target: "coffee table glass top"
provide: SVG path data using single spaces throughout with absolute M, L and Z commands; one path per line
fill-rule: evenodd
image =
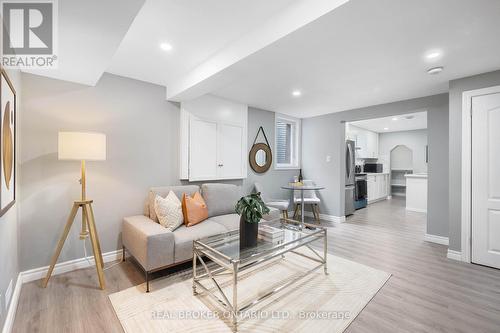
M 285 185 L 280 187 L 282 188 L 282 189 L 298 191 L 315 190 L 321 190 L 325 188 L 323 186 L 311 185 L 299 185 L 301 186 L 293 185 Z
M 273 242 L 259 238 L 256 246 L 251 248 L 240 249 L 239 230 L 235 230 L 225 233 L 204 238 L 195 241 L 195 245 L 197 244 L 203 248 L 204 252 L 208 251 L 219 259 L 229 262 L 235 262 L 246 263 L 258 260 L 264 257 L 278 255 L 280 253 L 289 251 L 294 248 L 311 242 L 318 238 L 323 237 L 324 228 L 318 227 L 311 229 L 307 229 L 299 230 L 297 222 L 283 219 L 275 219 L 275 220 L 259 223 L 259 226 L 269 226 L 283 230 L 283 240 L 279 242 Z

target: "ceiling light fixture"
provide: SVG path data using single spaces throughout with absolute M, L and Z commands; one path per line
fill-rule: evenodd
M 393 121 L 397 121 L 399 119 L 397 117 L 393 117 L 392 119 Z
M 294 90 L 292 93 L 293 96 L 297 97 L 301 96 L 302 92 L 301 94 L 301 91 L 297 90 Z
M 390 129 L 386 127 L 383 129 L 386 130 L 386 131 Z
M 436 67 L 428 69 L 427 72 L 429 74 L 434 75 L 438 74 L 442 72 L 444 68 L 441 65 L 440 67 Z
M 161 49 L 165 51 L 171 51 L 173 48 L 171 44 L 167 43 L 161 43 L 160 46 Z
M 430 60 L 432 60 L 440 57 L 441 56 L 441 52 L 439 51 L 433 51 L 428 53 L 427 52 L 426 58 Z

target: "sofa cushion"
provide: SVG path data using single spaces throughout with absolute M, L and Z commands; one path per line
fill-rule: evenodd
M 175 195 L 180 199 L 184 193 L 191 195 L 198 191 L 199 191 L 199 186 L 195 185 L 180 185 L 178 186 L 173 186 L 153 187 L 150 189 L 148 197 L 148 208 L 150 208 L 145 211 L 149 211 L 149 215 L 150 219 L 156 222 L 159 222 L 155 211 L 154 206 L 155 196 L 158 195 L 164 198 L 167 196 L 170 191 L 173 191 Z
M 193 226 L 207 219 L 208 217 L 208 213 L 207 206 L 203 198 L 199 192 L 195 192 L 192 196 L 184 194 L 182 198 L 182 210 L 184 217 L 184 224 L 188 227 Z
M 190 227 L 183 225 L 178 228 L 173 233 L 175 239 L 174 258 L 174 262 L 180 262 L 192 258 L 193 252 L 192 254 L 193 241 L 198 239 L 215 235 L 222 233 L 227 232 L 227 229 L 222 225 L 208 219 L 200 223 Z
M 181 202 L 173 192 L 174 191 L 170 191 L 166 198 L 162 198 L 161 196 L 157 195 L 155 197 L 155 202 L 154 209 L 157 216 L 161 225 L 171 231 L 175 230 L 178 227 L 183 224 L 184 221 Z
M 241 188 L 235 185 L 229 184 L 212 183 L 208 183 L 201 186 L 203 196 L 207 205 L 208 209 L 208 216 L 211 217 L 215 216 L 235 213 L 235 206 L 237 202 L 241 196 Z
M 168 265 L 174 264 L 174 247 L 175 239 L 173 233 L 144 215 L 125 217 L 122 228 L 122 240 L 123 244 L 127 249 L 136 259 L 145 270 L 151 270 Z
M 225 227 L 227 231 L 229 231 L 239 229 L 239 225 L 240 217 L 239 215 L 234 213 L 235 214 L 228 214 L 216 216 L 209 218 L 210 219 L 206 221 L 211 221 L 219 224 Z

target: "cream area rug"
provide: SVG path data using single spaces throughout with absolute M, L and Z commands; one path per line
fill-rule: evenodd
M 241 314 L 237 332 L 343 332 L 382 287 L 389 278 L 391 274 L 329 254 L 327 276 L 321 268 Z M 152 281 L 150 294 L 145 292 L 145 285 L 136 286 L 110 295 L 111 303 L 126 333 L 175 332 L 233 332 L 229 313 L 225 312 L 211 297 L 201 294 L 193 297 L 191 270 Z M 238 300 L 244 302 L 273 289 L 277 285 L 312 268 L 318 264 L 290 252 L 284 259 L 280 258 L 242 274 L 238 282 Z M 230 276 L 216 278 L 230 301 L 232 299 Z M 203 284 L 211 288 L 216 288 L 207 281 Z

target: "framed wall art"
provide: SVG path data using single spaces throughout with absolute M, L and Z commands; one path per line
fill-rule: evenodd
M 16 198 L 16 93 L 12 83 L 4 69 L 0 69 L 1 76 L 0 81 L 0 105 L 1 109 L 0 118 L 0 216 L 2 216 L 14 205 Z

